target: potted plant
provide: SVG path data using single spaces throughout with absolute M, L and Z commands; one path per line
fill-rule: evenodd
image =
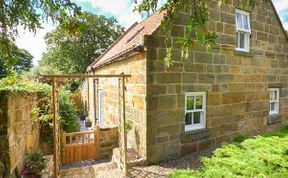
M 91 127 L 92 125 L 92 120 L 90 118 L 86 118 L 86 119 L 85 123 L 86 127 Z
M 41 178 L 42 172 L 42 171 L 46 166 L 47 162 L 43 156 L 42 152 L 38 151 L 35 151 L 28 155 L 23 164 L 23 169 L 21 172 L 21 177 L 24 178 Z

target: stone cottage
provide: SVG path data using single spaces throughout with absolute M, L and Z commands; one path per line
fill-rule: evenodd
M 285 32 L 274 7 L 272 3 L 263 4 L 257 1 L 254 9 L 239 8 L 236 3 L 225 4 L 219 9 L 215 1 L 210 1 L 209 6 L 209 21 L 207 25 L 208 30 L 217 33 L 217 43 L 211 55 L 204 49 L 196 48 L 190 49 L 188 59 L 182 59 L 181 54 L 181 47 L 175 43 L 176 37 L 185 35 L 187 15 L 183 12 L 179 13 L 180 18 L 174 23 L 172 33 L 173 56 L 174 64 L 169 68 L 165 66 L 163 60 L 166 55 L 166 47 L 160 25 L 164 13 L 155 13 L 142 22 L 133 25 L 105 52 L 91 64 L 87 73 L 94 74 L 118 74 L 123 73 L 133 75 L 127 80 L 126 93 L 126 116 L 132 127 L 128 142 L 135 149 L 150 163 L 171 158 L 205 149 L 225 141 L 230 141 L 238 134 L 255 135 L 274 127 L 287 123 L 288 95 L 288 48 Z M 94 79 L 86 80 L 83 84 L 83 98 L 89 117 L 100 121 L 101 126 L 119 125 L 119 81 L 115 79 Z

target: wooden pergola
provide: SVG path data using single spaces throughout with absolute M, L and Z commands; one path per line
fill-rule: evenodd
M 52 83 L 52 94 L 53 124 L 54 146 L 53 160 L 54 162 L 54 177 L 56 178 L 60 178 L 61 168 L 61 148 L 60 150 L 61 142 L 60 143 L 61 135 L 61 131 L 59 121 L 59 113 L 58 82 L 57 84 L 58 79 L 85 78 L 117 78 L 122 80 L 122 94 L 123 92 L 122 99 L 122 128 L 123 130 L 122 135 L 124 144 L 123 145 L 123 150 L 124 154 L 123 157 L 124 167 L 123 172 L 126 177 L 128 173 L 127 164 L 127 136 L 125 124 L 126 120 L 125 115 L 125 80 L 129 77 L 131 77 L 131 75 L 127 75 L 123 73 L 119 74 L 107 75 L 85 74 L 70 74 L 64 75 L 66 74 L 46 75 L 40 75 L 45 78 L 50 78 Z

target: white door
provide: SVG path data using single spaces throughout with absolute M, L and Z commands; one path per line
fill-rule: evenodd
M 98 117 L 100 126 L 104 127 L 102 126 L 104 126 L 104 104 L 103 91 L 102 89 L 98 89 Z

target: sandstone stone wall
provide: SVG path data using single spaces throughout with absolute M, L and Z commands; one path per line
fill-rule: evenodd
M 12 174 L 14 170 L 18 167 L 21 169 L 22 163 L 28 153 L 37 148 L 38 148 L 39 136 L 39 123 L 33 117 L 31 113 L 33 109 L 37 106 L 37 94 L 17 95 L 10 96 L 5 93 L 1 93 L 0 96 L 0 147 L 0 161 L 4 163 L 5 165 L 6 174 Z
M 220 10 L 214 0 L 209 3 L 210 18 L 207 24 L 208 30 L 216 32 L 218 36 L 216 45 L 213 50 L 211 55 L 204 49 L 196 47 L 190 50 L 188 59 L 181 58 L 181 46 L 177 45 L 175 37 L 185 35 L 187 14 L 181 12 L 173 27 L 172 33 L 173 57 L 174 63 L 169 69 L 164 65 L 163 60 L 166 55 L 164 37 L 160 30 L 150 37 L 146 37 L 145 44 L 147 48 L 147 141 L 147 160 L 151 162 L 167 159 L 191 152 L 195 152 L 231 139 L 238 134 L 253 135 L 258 134 L 266 130 L 270 124 L 281 121 L 287 124 L 288 79 L 287 40 L 271 4 L 267 2 L 267 7 L 256 2 L 255 10 L 249 10 L 250 14 L 252 34 L 250 40 L 250 53 L 235 52 L 236 35 L 235 18 L 236 1 L 230 1 L 235 4 L 224 5 Z M 203 92 L 207 92 L 206 123 L 206 129 L 184 132 L 185 92 Z M 269 117 L 269 87 L 280 87 L 280 115 Z
M 132 75 L 126 82 L 126 93 L 125 97 L 126 109 L 126 116 L 127 122 L 131 123 L 132 128 L 129 132 L 128 139 L 128 146 L 140 152 L 141 156 L 146 157 L 146 132 L 147 134 L 146 125 L 146 106 L 145 102 L 146 90 L 146 65 L 144 52 L 139 54 L 133 54 L 129 56 L 125 59 L 108 65 L 98 69 L 93 74 L 119 74 L 123 73 Z M 96 79 L 90 78 L 89 81 L 89 116 L 94 119 L 94 118 L 98 119 L 98 89 L 103 89 L 104 95 L 104 119 L 105 121 L 103 126 L 99 125 L 102 127 L 109 126 L 119 126 L 121 131 L 120 120 L 122 117 L 122 81 L 117 78 L 99 78 L 94 82 L 92 81 Z M 120 134 L 119 138 L 122 139 L 123 138 Z M 95 90 L 93 86 L 95 82 Z M 94 95 L 95 99 L 96 103 L 94 103 Z M 120 145 L 122 142 L 120 139 Z
M 100 159 L 110 158 L 112 157 L 113 149 L 117 147 L 118 145 L 118 140 L 119 136 L 118 131 L 118 127 L 114 127 L 112 128 L 100 128 L 100 149 L 99 151 L 100 155 Z

